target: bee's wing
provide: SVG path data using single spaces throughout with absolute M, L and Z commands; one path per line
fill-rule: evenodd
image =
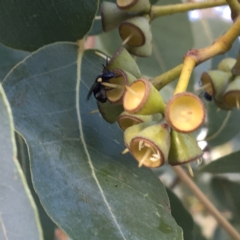
M 97 88 L 99 83 L 97 82 L 95 81 L 98 79 L 96 79 L 92 86 L 91 87 L 87 95 L 86 101 L 87 99 L 87 102 L 90 98 L 95 88 Z

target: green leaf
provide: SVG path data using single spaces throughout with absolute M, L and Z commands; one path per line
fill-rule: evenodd
M 29 54 L 26 52 L 17 50 L 9 48 L 1 44 L 0 45 L 0 83 L 6 75 L 11 69 L 15 65 L 26 57 Z
M 223 210 L 227 210 L 231 211 L 232 216 L 232 220 L 233 219 L 239 223 L 240 223 L 240 211 L 239 207 L 240 201 L 239 188 L 240 190 L 240 184 L 236 182 L 233 182 L 227 179 L 219 177 L 214 177 L 211 182 L 210 184 L 213 192 L 216 198 L 222 206 L 221 206 Z
M 193 240 L 193 230 L 194 224 L 192 216 L 189 213 L 185 208 L 181 202 L 178 198 L 171 190 L 167 189 L 167 192 L 169 197 L 171 209 L 172 214 L 174 218 L 178 224 L 183 230 L 184 236 L 184 240 Z
M 9 74 L 3 83 L 12 106 L 17 130 L 22 133 L 28 143 L 30 152 L 33 183 L 43 205 L 50 216 L 73 240 L 78 240 L 82 235 L 86 239 L 178 239 L 182 239 L 182 232 L 173 219 L 168 208 L 169 203 L 165 188 L 149 169 L 137 167 L 137 162 L 129 155 L 122 155 L 123 143 L 121 130 L 115 125 L 109 125 L 97 114 L 89 114 L 89 112 L 97 107 L 93 97 L 86 103 L 86 97 L 90 87 L 96 77 L 102 70 L 103 59 L 95 55 L 94 51 L 86 51 L 83 56 L 77 45 L 72 43 L 57 43 L 45 47 L 34 53 Z
M 213 147 L 224 143 L 232 139 L 239 131 L 240 111 L 236 108 L 231 111 L 227 111 L 221 110 L 219 111 L 213 102 L 209 102 L 207 107 L 208 119 L 208 123 L 207 125 L 208 129 L 208 133 L 206 137 L 206 141 L 208 142 L 208 147 Z
M 15 142 L 13 126 L 13 121 L 9 104 L 1 85 L 0 86 L 0 120 L 1 118 L 0 127 L 0 150 L 1 154 L 0 159 L 0 194 L 1 198 L 0 213 L 0 239 L 8 240 L 27 239 L 43 239 L 41 229 L 35 204 L 31 196 L 21 169 L 17 159 L 16 145 Z
M 86 0 L 82 1 L 74 0 L 65 0 L 51 1 L 47 0 L 35 1 L 30 0 L 14 1 L 2 0 L 0 3 L 0 14 L 1 18 L 0 25 L 0 42 L 10 47 L 30 51 L 35 50 L 47 44 L 59 41 L 72 41 L 74 42 L 82 38 L 90 29 L 97 10 L 98 0 Z
M 239 173 L 240 171 L 240 160 L 239 162 L 240 155 L 240 151 L 234 153 L 218 159 L 210 163 L 202 168 L 201 171 L 213 173 Z
M 29 189 L 30 190 L 33 197 L 38 210 L 40 220 L 43 232 L 44 240 L 53 240 L 54 238 L 54 233 L 56 226 L 49 217 L 46 213 L 40 201 L 38 196 L 35 191 L 33 187 L 30 170 L 30 162 L 28 154 L 27 146 L 22 137 L 17 133 L 15 135 L 16 139 L 18 156 L 18 159 L 25 176 Z

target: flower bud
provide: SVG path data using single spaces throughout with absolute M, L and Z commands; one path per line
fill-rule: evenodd
M 168 124 L 156 124 L 145 128 L 141 131 L 134 137 L 132 139 L 130 143 L 129 150 L 130 152 L 139 163 L 139 167 L 143 166 L 151 168 L 161 167 L 168 158 L 168 156 L 170 145 L 170 137 L 168 128 Z
M 190 162 L 199 159 L 203 154 L 202 150 L 201 150 L 196 141 L 190 134 L 185 134 L 177 132 L 173 130 L 171 132 L 171 145 L 168 159 L 168 163 L 171 165 L 178 165 Z
M 113 29 L 118 27 L 120 23 L 129 18 L 131 17 L 133 17 L 126 12 L 125 12 L 119 9 L 115 3 L 107 2 L 103 1 L 101 5 L 101 15 L 102 25 L 103 31 L 107 32 L 113 30 Z
M 122 47 L 115 53 L 108 63 L 108 68 L 109 70 L 118 69 L 122 69 L 125 71 L 130 73 L 137 78 L 139 78 L 141 77 L 141 73 L 136 62 L 126 49 Z
M 149 38 L 152 40 L 152 36 L 149 21 L 149 19 L 145 17 L 139 16 L 138 17 L 134 17 L 127 20 L 123 22 L 119 25 L 119 33 L 122 39 L 126 44 L 127 45 L 131 47 L 138 47 L 142 46 L 146 43 Z
M 144 115 L 149 115 L 157 113 L 164 113 L 165 108 L 165 104 L 160 94 L 156 88 L 147 80 L 142 78 L 135 81 L 129 86 L 126 86 L 127 90 L 124 95 L 123 102 L 124 110 L 130 113 Z
M 121 113 L 121 114 L 118 118 L 118 124 L 120 128 L 124 131 L 131 126 L 144 122 L 156 121 L 156 122 L 161 120 L 162 116 L 161 114 L 145 115 L 139 115 L 131 114 L 125 111 Z
M 240 76 L 238 76 L 231 82 L 230 82 L 224 94 L 224 100 L 227 105 L 231 107 L 238 107 L 236 108 L 240 109 Z
M 104 103 L 97 101 L 97 104 L 99 111 L 101 114 L 104 120 L 111 124 L 117 121 L 117 120 L 119 116 L 123 111 L 123 106 L 121 105 L 114 105 L 109 102 L 108 101 Z
M 116 86 L 114 87 L 106 90 L 106 95 L 109 101 L 110 102 L 116 104 L 122 103 L 124 93 L 126 90 L 125 86 L 131 84 L 136 78 L 131 74 L 127 72 L 120 69 L 114 69 L 113 72 L 117 74 L 117 77 L 111 79 L 110 78 L 109 83 Z
M 150 4 L 149 0 L 127 0 L 129 1 L 123 0 L 116 0 L 116 3 L 119 9 L 120 8 L 122 10 L 133 13 L 138 13 L 149 12 L 150 8 L 151 8 L 151 4 Z
M 183 92 L 177 94 L 172 97 L 168 103 L 166 108 L 165 115 L 167 121 L 170 127 L 179 132 L 185 133 L 189 133 L 194 131 L 198 129 L 203 122 L 205 117 L 205 109 L 203 104 L 201 100 L 195 95 L 189 92 Z

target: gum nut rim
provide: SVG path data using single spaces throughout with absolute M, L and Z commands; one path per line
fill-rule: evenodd
M 129 149 L 131 153 L 137 161 L 142 165 L 138 166 L 140 167 L 143 165 L 146 167 L 152 168 L 156 168 L 161 166 L 163 165 L 165 161 L 164 156 L 161 150 L 158 146 L 151 141 L 151 140 L 140 137 L 136 137 L 131 140 Z M 139 147 L 140 141 L 142 141 L 146 144 L 147 144 L 152 147 L 145 146 L 140 150 L 139 151 Z M 158 155 L 159 159 L 153 160 L 151 160 L 151 158 L 154 159 L 155 154 Z M 144 161 L 141 163 L 142 159 Z
M 139 79 L 135 81 L 130 85 L 129 86 L 137 95 L 134 94 L 130 91 L 125 91 L 125 93 L 123 99 L 123 106 L 126 112 L 133 113 L 140 111 L 144 105 L 147 100 L 150 90 L 150 85 L 145 83 L 148 81 L 144 79 Z
M 111 89 L 107 91 L 106 90 L 106 95 L 109 101 L 109 102 L 114 103 L 120 103 L 122 102 L 125 90 L 125 85 L 128 85 L 128 81 L 127 76 L 124 71 L 123 71 L 119 69 L 113 69 L 112 71 L 115 73 L 120 75 L 119 77 L 113 78 L 109 80 L 109 83 L 112 84 L 116 84 L 118 87 Z
M 123 23 L 119 25 L 119 33 L 123 41 L 129 38 L 129 39 L 126 44 L 133 47 L 140 47 L 144 45 L 146 41 L 145 36 L 141 29 L 137 26 L 136 25 L 129 22 L 123 22 Z M 133 37 L 130 37 L 131 36 Z
M 137 0 L 132 0 L 128 1 L 124 0 L 116 0 L 116 2 L 117 6 L 121 9 L 128 9 L 128 8 L 133 6 L 139 1 Z
M 144 122 L 142 120 L 137 117 L 128 115 L 121 115 L 119 116 L 117 121 L 119 126 L 123 131 L 125 130 L 129 127 L 136 124 Z
M 165 112 L 165 116 L 168 123 L 173 129 L 179 132 L 186 133 L 194 132 L 194 131 L 198 129 L 203 122 L 205 117 L 206 112 L 203 104 L 201 100 L 195 95 L 189 92 L 182 92 L 184 93 L 179 93 L 173 96 L 168 103 Z

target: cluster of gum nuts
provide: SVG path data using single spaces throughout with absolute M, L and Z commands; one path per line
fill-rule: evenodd
M 231 110 L 235 107 L 240 108 L 240 73 L 237 60 L 233 58 L 224 58 L 218 65 L 216 70 L 210 70 L 202 74 L 201 79 L 202 86 L 205 92 L 213 99 L 215 104 L 219 109 L 226 110 Z
M 196 141 L 190 134 L 199 128 L 203 122 L 205 117 L 205 109 L 203 104 L 199 97 L 189 92 L 178 93 L 171 98 L 167 104 L 164 101 L 158 90 L 153 86 L 149 80 L 143 78 L 135 61 L 125 48 L 120 48 L 109 61 L 107 66 L 108 70 L 116 73 L 116 77 L 110 79 L 107 86 L 111 88 L 106 91 L 108 101 L 104 103 L 97 102 L 98 108 L 102 116 L 107 122 L 112 123 L 117 122 L 119 126 L 124 132 L 124 140 L 126 148 L 122 153 L 130 152 L 137 161 L 139 167 L 144 166 L 150 168 L 156 168 L 161 166 L 165 163 L 172 165 L 186 164 L 190 168 L 189 162 L 201 159 L 203 153 Z
M 142 57 L 147 57 L 151 55 L 152 51 L 152 34 L 150 24 L 151 20 L 149 14 L 151 10 L 151 5 L 149 0 L 116 0 L 116 3 L 106 2 L 102 2 L 101 7 L 101 13 L 102 27 L 103 31 L 108 32 L 114 29 L 118 28 L 119 34 L 122 40 L 123 40 L 123 44 L 131 54 Z

